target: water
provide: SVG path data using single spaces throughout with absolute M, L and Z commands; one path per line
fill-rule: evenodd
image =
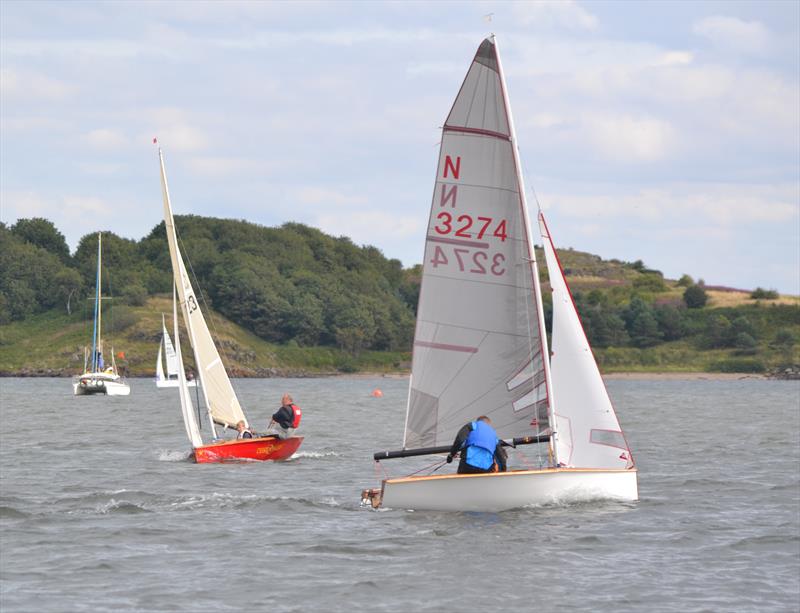
M 360 489 L 378 484 L 370 454 L 376 450 L 397 448 L 402 431 L 407 390 L 406 379 L 241 380 L 235 383 L 252 423 L 263 428 L 285 390 L 304 408 L 304 443 L 296 457 L 285 463 L 197 465 L 187 461 L 187 444 L 179 415 L 177 390 L 157 390 L 149 380 L 133 380 L 130 398 L 74 397 L 67 379 L 1 379 L 0 472 L 0 611 L 11 612 L 150 611 L 412 611 L 475 610 L 656 612 L 661 611 L 797 611 L 800 604 L 800 386 L 794 381 L 609 381 L 609 389 L 640 468 L 640 502 L 601 503 L 533 508 L 493 514 L 374 511 L 358 507 Z M 431 459 L 416 459 L 417 464 L 382 463 L 394 475 L 423 466 Z M 384 391 L 383 399 L 368 395 L 376 386 Z

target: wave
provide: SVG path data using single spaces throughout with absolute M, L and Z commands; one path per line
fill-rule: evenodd
M 329 457 L 341 457 L 341 454 L 334 451 L 299 451 L 292 455 L 288 460 L 301 459 L 299 458 L 317 459 Z
M 169 462 L 180 462 L 190 460 L 194 454 L 191 450 L 176 451 L 172 450 L 160 450 L 158 457 L 158 461 Z
M 104 504 L 99 506 L 96 510 L 101 514 L 112 514 L 112 513 L 129 515 L 128 514 L 150 513 L 152 511 L 139 504 L 124 500 L 118 501 L 112 498 L 111 500 Z
M 0 519 L 17 519 L 26 518 L 30 516 L 30 515 L 24 512 L 18 510 L 12 507 L 4 506 L 0 506 Z

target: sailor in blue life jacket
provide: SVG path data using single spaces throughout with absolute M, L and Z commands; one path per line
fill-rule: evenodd
M 507 465 L 507 455 L 500 442 L 489 418 L 485 416 L 479 416 L 475 421 L 465 424 L 457 434 L 447 458 L 448 463 L 452 462 L 453 457 L 460 452 L 460 460 L 457 472 L 462 474 L 506 471 Z
M 268 434 L 277 435 L 279 438 L 284 439 L 291 437 L 296 429 L 299 425 L 302 417 L 302 411 L 299 406 L 294 404 L 291 395 L 285 393 L 282 398 L 282 405 L 277 412 L 272 415 L 272 418 L 268 426 Z
M 253 432 L 249 429 L 244 421 L 240 420 L 237 424 L 236 427 L 238 434 L 237 439 L 249 439 L 254 437 Z

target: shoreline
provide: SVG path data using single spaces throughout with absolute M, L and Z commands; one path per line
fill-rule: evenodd
M 643 380 L 665 381 L 682 380 L 702 380 L 727 381 L 748 379 L 755 380 L 786 380 L 792 377 L 783 377 L 760 373 L 724 373 L 702 372 L 649 372 L 634 371 L 630 372 L 619 372 L 601 373 L 603 380 Z M 236 376 L 241 373 L 232 373 L 230 378 L 239 379 L 307 378 L 335 378 L 368 379 L 380 378 L 401 379 L 410 377 L 410 371 L 386 372 L 375 371 L 369 372 L 341 373 L 337 372 L 314 372 L 305 371 L 277 373 L 269 376 Z M 65 374 L 57 372 L 29 372 L 15 373 L 6 372 L 0 373 L 0 378 L 74 378 L 76 374 Z M 128 379 L 154 379 L 152 375 L 138 375 L 124 377 Z

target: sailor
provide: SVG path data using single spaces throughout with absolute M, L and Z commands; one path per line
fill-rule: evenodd
M 249 439 L 254 437 L 253 432 L 246 426 L 245 421 L 241 420 L 235 425 L 238 432 L 237 439 Z
M 294 404 L 290 394 L 285 393 L 281 401 L 282 405 L 277 412 L 273 414 L 270 422 L 268 426 L 268 431 L 282 439 L 288 438 L 292 436 L 295 430 L 299 426 L 302 416 L 301 408 Z
M 457 472 L 461 474 L 496 472 L 506 470 L 507 464 L 507 454 L 501 445 L 496 433 L 491 424 L 491 420 L 486 416 L 480 416 L 475 420 L 464 425 L 457 434 L 447 458 L 447 463 L 450 463 L 455 455 L 460 453 L 460 460 Z

